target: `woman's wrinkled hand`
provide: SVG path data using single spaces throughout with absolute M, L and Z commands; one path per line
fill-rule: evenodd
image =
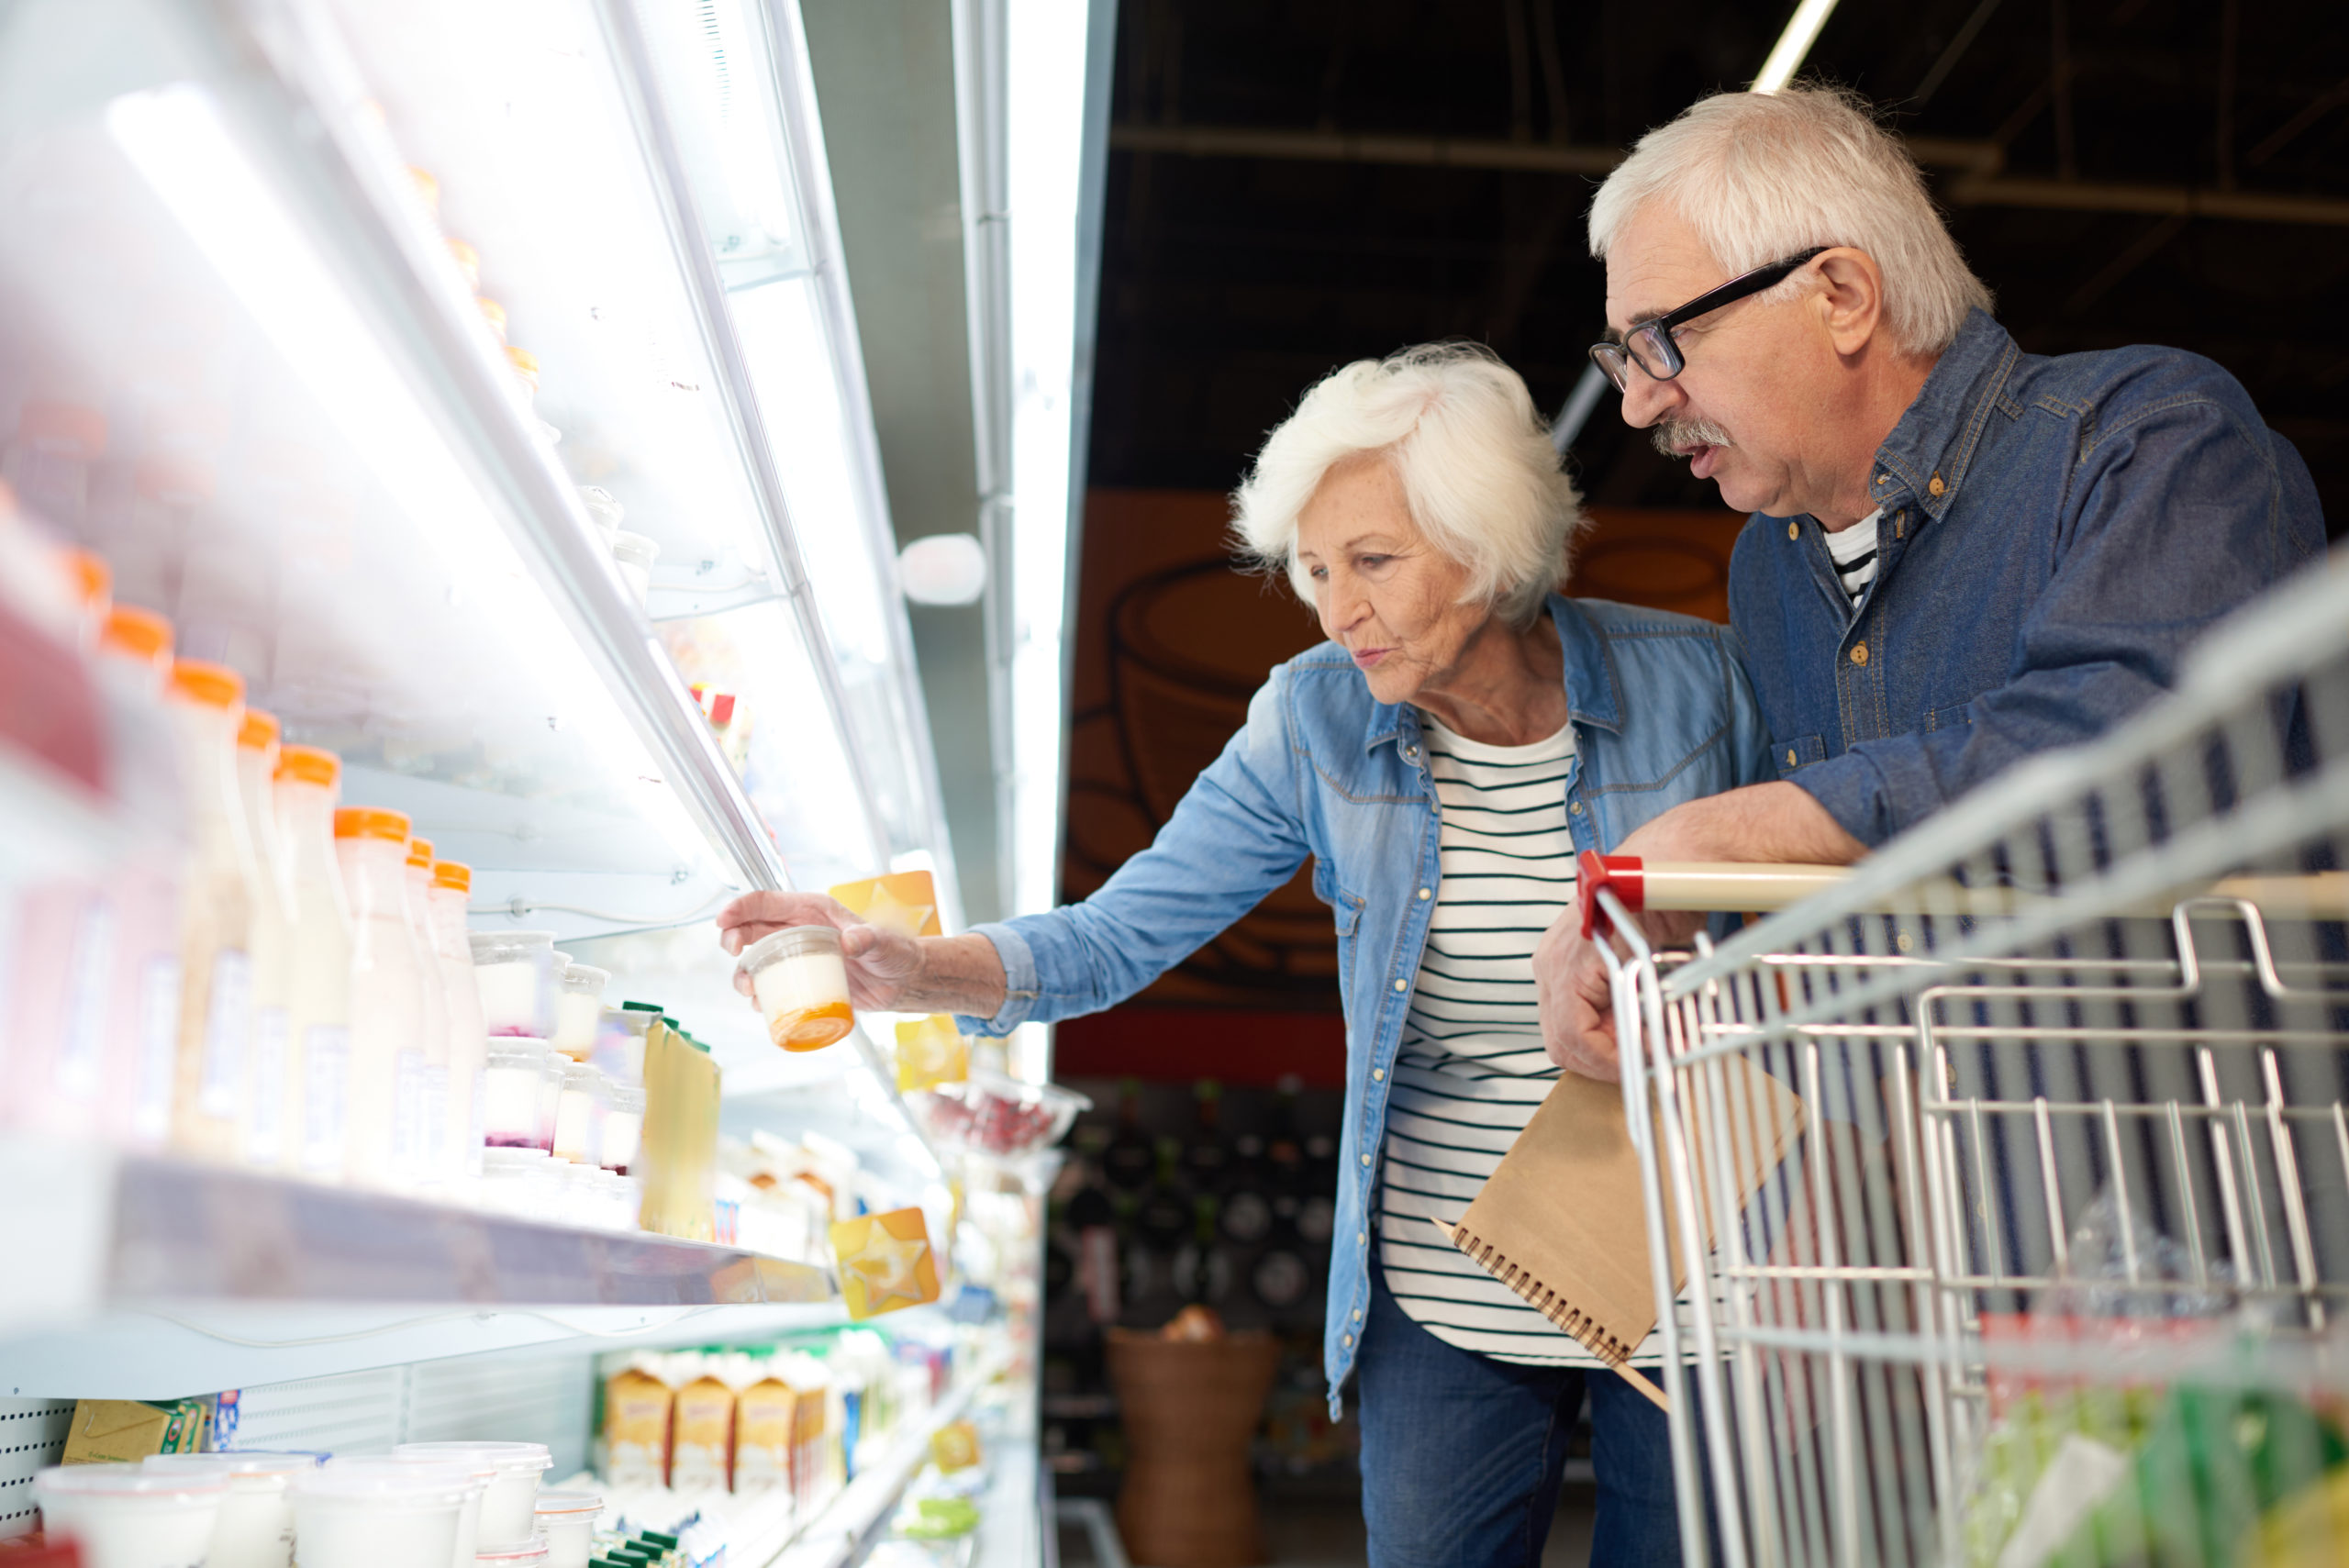
M 720 944 L 728 953 L 739 957 L 749 946 L 777 930 L 796 926 L 828 925 L 838 930 L 853 1007 L 891 1012 L 924 973 L 924 955 L 920 940 L 863 922 L 836 900 L 825 895 L 793 892 L 753 892 L 734 899 L 717 917 Z M 738 966 L 733 976 L 735 988 L 747 996 L 752 995 L 749 976 Z
M 1545 1051 L 1552 1062 L 1564 1070 L 1604 1082 L 1616 1082 L 1620 1076 L 1611 981 L 1605 962 L 1595 943 L 1581 936 L 1579 909 L 1570 907 L 1545 931 L 1536 947 L 1532 961 L 1539 1015 Z

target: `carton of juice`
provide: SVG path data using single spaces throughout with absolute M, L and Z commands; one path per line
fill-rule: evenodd
M 675 1396 L 668 1383 L 633 1363 L 607 1381 L 604 1406 L 607 1481 L 614 1488 L 654 1488 L 664 1485 L 668 1473 L 673 1409 Z
M 677 1492 L 721 1491 L 729 1486 L 737 1398 L 732 1388 L 707 1370 L 676 1392 L 669 1485 Z

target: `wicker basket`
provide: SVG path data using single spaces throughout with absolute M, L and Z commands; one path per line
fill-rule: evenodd
M 1118 1523 L 1131 1560 L 1158 1568 L 1251 1568 L 1266 1561 L 1248 1454 L 1278 1362 L 1278 1344 L 1268 1333 L 1242 1333 L 1210 1341 L 1170 1341 L 1156 1335 L 1112 1329 L 1108 1345 L 1108 1367 L 1117 1390 L 1130 1451 L 1127 1476 L 1117 1504 Z

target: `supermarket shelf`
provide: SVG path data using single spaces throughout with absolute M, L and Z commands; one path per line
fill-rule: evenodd
M 827 1506 L 785 1540 L 751 1539 L 738 1560 L 729 1544 L 729 1568 L 847 1568 L 860 1560 L 873 1540 L 884 1528 L 907 1485 L 929 1457 L 930 1438 L 939 1429 L 963 1418 L 975 1397 L 996 1375 L 1000 1363 L 989 1362 L 961 1381 L 924 1420 L 897 1437 L 879 1461 L 867 1466 Z

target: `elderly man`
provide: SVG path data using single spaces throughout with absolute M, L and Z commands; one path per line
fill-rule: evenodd
M 1589 351 L 1623 395 L 1622 416 L 1752 516 L 1734 549 L 1729 593 L 1780 777 L 1663 812 L 1610 849 L 1662 860 L 1849 863 L 2031 753 L 2090 739 L 2168 687 L 2186 647 L 2207 627 L 2321 553 L 2326 534 L 2309 472 L 2225 370 L 2184 351 L 2145 346 L 2049 358 L 2025 354 L 1991 317 L 1989 291 L 1968 272 L 1903 148 L 1849 95 L 1819 89 L 1713 95 L 1646 136 L 1598 192 L 1588 221 L 1591 250 L 1608 264 L 1607 339 Z M 1617 1073 L 1604 970 L 1571 922 L 1561 921 L 1535 955 L 1547 1049 L 1561 1066 L 1605 1079 Z

